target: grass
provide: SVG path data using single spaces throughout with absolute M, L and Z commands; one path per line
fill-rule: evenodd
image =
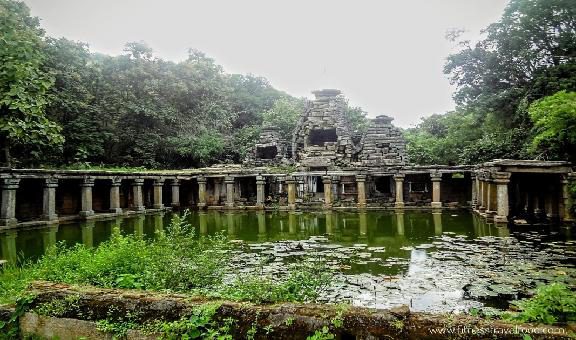
M 231 246 L 223 235 L 196 237 L 194 229 L 187 222 L 188 212 L 181 216 L 175 215 L 169 228 L 158 233 L 154 239 L 148 240 L 132 235 L 123 235 L 116 229 L 110 240 L 103 242 L 98 248 L 90 248 L 80 244 L 70 247 L 60 244 L 53 247 L 38 261 L 20 266 L 7 266 L 0 274 L 0 304 L 13 304 L 25 291 L 31 281 L 40 280 L 71 284 L 90 285 L 107 288 L 137 289 L 211 296 L 217 298 L 262 303 L 286 301 L 304 302 L 314 301 L 319 294 L 330 282 L 332 275 L 323 264 L 296 264 L 291 266 L 286 276 L 282 279 L 256 276 L 240 276 L 231 282 L 222 282 L 226 272 Z

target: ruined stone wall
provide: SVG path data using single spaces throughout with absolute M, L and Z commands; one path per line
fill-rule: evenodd
M 317 98 L 313 101 L 309 102 L 300 119 L 294 132 L 293 139 L 292 148 L 295 160 L 303 167 L 318 167 L 341 166 L 347 165 L 351 161 L 354 150 L 354 146 L 352 140 L 352 133 L 349 123 L 344 115 L 346 104 L 344 99 L 338 90 L 321 90 L 313 92 Z M 314 145 L 311 142 L 311 135 L 325 133 L 330 136 L 329 130 L 335 130 L 336 135 L 336 139 L 324 142 L 319 145 Z
M 358 156 L 358 159 L 362 166 L 367 167 L 392 166 L 397 165 L 404 165 L 407 163 L 406 150 L 406 142 L 400 129 L 392 125 L 393 118 L 383 115 L 381 115 L 372 120 L 370 125 L 366 133 L 362 139 L 359 146 L 362 149 Z
M 244 163 L 249 165 L 256 166 L 279 164 L 287 161 L 287 142 L 283 140 L 277 128 L 273 127 L 269 127 L 262 130 L 258 140 L 254 147 L 247 157 Z

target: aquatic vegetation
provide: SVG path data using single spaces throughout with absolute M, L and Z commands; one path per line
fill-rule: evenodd
M 523 322 L 536 322 L 550 324 L 561 322 L 562 323 L 576 321 L 576 293 L 564 284 L 558 283 L 554 283 L 547 285 L 543 285 L 537 288 L 536 295 L 530 298 L 512 302 L 521 312 L 512 315 L 508 315 L 508 319 L 517 320 Z

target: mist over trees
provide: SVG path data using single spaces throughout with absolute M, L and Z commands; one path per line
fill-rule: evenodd
M 576 91 L 576 2 L 569 0 L 511 0 L 499 21 L 485 28 L 485 38 L 475 44 L 465 41 L 459 41 L 460 50 L 448 57 L 444 71 L 457 88 L 454 97 L 457 104 L 457 110 L 441 115 L 437 114 L 425 119 L 415 128 L 407 131 L 411 161 L 422 164 L 472 164 L 496 158 L 513 158 L 566 159 L 576 161 L 574 137 L 550 138 L 551 130 L 569 135 L 575 128 L 576 113 L 572 91 Z M 554 99 L 545 100 L 531 110 L 531 104 L 550 95 Z M 560 100 L 565 102 L 561 116 L 556 110 Z M 558 94 L 561 90 L 569 93 Z M 457 39 L 457 34 L 451 37 Z

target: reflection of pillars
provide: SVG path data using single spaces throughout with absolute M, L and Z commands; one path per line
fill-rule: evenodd
M 257 214 L 258 228 L 258 241 L 262 241 L 266 239 L 266 216 L 264 212 L 258 212 Z
M 142 238 L 144 235 L 144 226 L 145 216 L 141 215 L 138 216 L 134 218 L 134 233 L 137 238 Z
M 230 176 L 226 176 L 225 178 L 226 192 L 226 199 L 225 206 L 228 208 L 233 208 L 234 206 L 234 184 L 235 182 L 234 177 Z
M 154 229 L 155 233 L 158 233 L 164 230 L 164 213 L 156 213 L 158 214 L 154 214 L 153 217 Z
M 207 234 L 208 230 L 207 223 L 207 213 L 203 212 L 199 212 L 199 216 L 198 214 L 199 220 L 199 231 L 201 235 L 203 235 Z
M 290 212 L 288 216 L 288 224 L 289 234 L 291 235 L 295 235 L 296 233 L 296 226 L 297 228 L 296 221 L 297 216 L 294 212 Z
M 359 215 L 359 238 L 366 238 L 367 236 L 367 216 L 365 212 L 361 212 Z
M 365 186 L 366 176 L 364 175 L 356 175 L 357 191 L 357 204 L 358 208 L 365 208 L 366 206 L 366 195 Z
M 508 227 L 504 225 L 496 226 L 497 232 L 498 237 L 509 237 L 510 235 L 510 233 Z
M 176 208 L 180 207 L 180 181 L 177 179 L 172 179 L 170 183 L 171 187 L 171 207 Z
M 265 181 L 264 177 L 259 175 L 260 176 L 256 176 L 256 207 L 260 209 L 264 208 L 265 192 Z
M 434 172 L 430 174 L 430 175 L 432 183 L 432 198 L 431 207 L 434 208 L 440 208 L 442 207 L 441 198 L 441 186 L 442 174 L 438 172 Z
M 162 196 L 163 186 L 165 178 L 159 178 L 154 180 L 153 185 L 153 193 L 154 199 L 153 197 L 154 202 L 153 207 L 155 209 L 163 209 L 164 207 Z
M 16 214 L 16 193 L 19 186 L 20 179 L 14 178 L 4 178 L 1 189 L 2 193 L 1 192 L 2 198 L 0 204 L 0 226 L 5 226 L 14 225 L 17 223 Z
M 236 232 L 235 227 L 234 219 L 235 215 L 232 213 L 227 213 L 227 223 L 228 233 L 228 237 L 231 238 L 235 237 Z
M 42 219 L 46 221 L 54 221 L 58 219 L 56 211 L 56 189 L 58 185 L 58 179 L 52 178 L 46 178 L 44 183 L 43 202 L 43 210 Z
M 328 210 L 329 211 L 325 211 L 325 217 L 326 233 L 329 234 L 333 234 L 333 222 L 332 211 Z
M 296 182 L 294 178 L 295 177 L 290 176 L 286 178 L 286 179 L 288 195 L 288 208 L 293 210 L 297 206 L 295 205 L 296 199 Z
M 569 187 L 570 182 L 574 183 L 576 179 L 576 172 L 572 172 L 567 175 L 562 177 L 561 182 L 561 195 L 559 205 L 560 218 L 566 222 L 573 222 L 575 219 L 572 212 L 572 205 L 573 203 Z
M 404 206 L 404 195 L 403 184 L 405 176 L 404 174 L 396 174 L 394 175 L 395 185 L 395 208 L 403 208 Z
M 323 176 L 324 196 L 324 206 L 322 206 L 326 209 L 330 209 L 332 206 L 332 183 L 331 176 Z
M 94 244 L 93 243 L 93 234 L 95 225 L 95 221 L 87 221 L 81 225 L 82 243 L 86 248 L 92 248 Z
M 93 195 L 92 190 L 95 182 L 94 178 L 85 177 L 81 184 L 81 207 L 80 216 L 87 217 L 95 214 L 94 213 L 92 206 Z
M 207 180 L 204 176 L 200 176 L 197 178 L 198 188 L 198 202 L 197 206 L 200 208 L 206 207 L 206 184 Z
M 144 179 L 138 178 L 133 180 L 132 184 L 133 202 L 133 209 L 137 211 L 145 211 L 145 208 L 143 202 L 143 195 L 142 188 L 144 183 Z
M 120 235 L 121 233 L 121 228 L 123 221 L 124 220 L 120 217 L 116 217 L 111 223 L 111 231 L 112 235 Z
M 122 213 L 122 210 L 120 204 L 120 191 L 121 181 L 123 181 L 119 178 L 114 178 L 111 180 L 110 195 L 110 211 L 114 213 Z
M 471 173 L 471 206 L 473 210 L 475 210 L 477 206 L 478 202 L 477 191 L 477 186 L 476 175 L 473 173 Z
M 435 235 L 441 235 L 443 230 L 442 221 L 442 213 L 440 212 L 434 212 L 432 213 L 433 221 L 434 225 Z
M 2 258 L 10 263 L 15 264 L 17 261 L 17 253 L 16 242 L 17 232 L 13 230 L 8 230 L 4 235 L 0 236 L 1 245 L 2 253 Z
M 494 182 L 496 186 L 496 214 L 494 217 L 494 223 L 507 223 L 507 219 L 509 214 L 509 204 L 508 183 L 510 182 L 510 178 L 511 174 L 508 172 L 496 172 Z
M 44 253 L 52 247 L 56 245 L 57 239 L 58 226 L 56 223 L 55 225 L 51 225 L 41 229 L 41 236 L 43 245 Z
M 403 236 L 405 232 L 404 219 L 404 212 L 402 211 L 398 212 L 397 211 L 395 215 L 396 217 L 397 234 L 400 236 Z

